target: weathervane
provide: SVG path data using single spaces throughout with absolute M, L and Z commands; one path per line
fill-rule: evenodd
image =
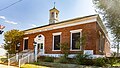
M 0 33 L 1 35 L 4 31 L 3 30 L 5 27 L 6 26 L 0 25 Z

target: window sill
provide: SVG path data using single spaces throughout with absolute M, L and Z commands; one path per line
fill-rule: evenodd
M 51 50 L 54 51 L 62 51 L 60 50 Z
M 72 50 L 72 49 L 69 51 L 82 51 L 80 50 Z

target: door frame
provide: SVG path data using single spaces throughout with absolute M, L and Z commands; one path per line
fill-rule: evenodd
M 38 44 L 43 43 L 43 51 L 42 55 L 44 55 L 45 50 L 44 52 L 45 48 L 44 49 L 45 44 L 45 37 L 41 34 L 40 34 L 38 35 L 34 38 L 35 43 L 36 42 L 37 43 L 35 47 L 37 47 L 36 50 L 37 48 L 37 53 L 38 51 Z M 42 38 L 40 38 L 41 35 Z M 40 55 L 41 55 L 41 54 L 40 53 Z

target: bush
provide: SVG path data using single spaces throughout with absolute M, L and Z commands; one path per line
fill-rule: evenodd
M 86 65 L 85 64 L 85 62 L 88 63 L 86 62 L 89 56 L 90 55 L 82 54 L 78 54 L 73 58 L 75 58 L 75 62 L 78 64 Z M 88 59 L 88 61 L 89 61 L 89 60 Z
M 94 60 L 92 59 L 88 59 L 84 60 L 83 66 L 84 65 L 92 65 L 90 66 L 94 65 Z
M 95 59 L 95 66 L 100 66 L 101 67 L 106 65 L 105 60 L 104 58 L 99 58 Z
M 119 60 L 117 58 L 113 57 L 111 58 L 109 58 L 107 62 L 109 64 L 112 66 L 114 66 L 112 65 L 118 63 Z
M 46 56 L 44 60 L 46 62 L 54 62 L 54 57 L 52 57 Z
M 68 59 L 66 54 L 65 54 L 59 58 L 58 62 L 61 63 L 68 63 Z
M 68 54 L 63 54 L 63 56 L 60 56 L 60 57 L 57 62 L 62 63 L 68 63 L 69 59 L 68 58 Z
M 39 65 L 40 62 L 38 61 L 39 62 L 35 62 L 32 64 Z

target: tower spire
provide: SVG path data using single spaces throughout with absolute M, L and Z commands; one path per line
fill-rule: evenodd
M 55 3 L 54 1 L 54 9 L 55 7 L 56 1 Z

